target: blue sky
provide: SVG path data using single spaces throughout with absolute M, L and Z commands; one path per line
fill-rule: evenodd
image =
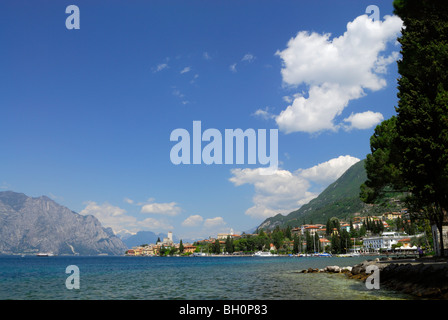
M 123 1 L 2 1 L 0 5 L 0 91 L 0 149 L 0 190 L 12 190 L 32 196 L 46 195 L 77 212 L 96 215 L 105 226 L 110 226 L 117 232 L 147 230 L 158 232 L 173 231 L 178 238 L 199 238 L 230 230 L 241 232 L 257 226 L 267 217 L 276 213 L 286 214 L 315 197 L 350 166 L 369 152 L 369 139 L 376 124 L 394 114 L 396 103 L 396 61 L 400 49 L 395 40 L 402 24 L 392 13 L 392 1 L 218 1 L 133 1 L 132 5 Z M 203 129 L 275 129 L 279 130 L 279 172 L 271 176 L 260 176 L 257 165 L 175 165 L 170 161 L 171 131 L 182 127 L 191 133 L 194 120 L 201 121 Z M 80 29 L 68 30 L 64 24 L 69 15 L 64 11 L 72 3 L 80 9 Z M 373 22 L 365 13 L 369 4 L 378 6 L 380 20 Z

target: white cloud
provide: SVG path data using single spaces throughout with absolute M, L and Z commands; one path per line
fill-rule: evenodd
M 255 60 L 255 56 L 249 53 L 246 53 L 241 60 L 242 62 L 251 63 Z M 237 71 L 237 63 L 234 63 L 230 65 L 229 68 L 233 73 L 236 73 Z
M 187 72 L 191 71 L 191 67 L 187 66 L 189 67 L 186 67 L 180 71 L 180 74 L 189 73 Z
M 210 218 L 205 220 L 204 223 L 204 227 L 209 228 L 215 228 L 221 226 L 226 225 L 226 223 L 222 217 L 216 217 L 214 218 Z
M 334 123 L 336 117 L 340 115 L 351 100 L 357 99 L 366 95 L 365 89 L 373 91 L 380 90 L 386 86 L 386 80 L 380 76 L 386 72 L 386 67 L 398 58 L 398 53 L 394 52 L 387 57 L 382 56 L 381 52 L 385 51 L 389 42 L 394 42 L 402 28 L 402 21 L 396 16 L 386 16 L 384 21 L 374 21 L 370 19 L 366 15 L 362 15 L 347 24 L 347 31 L 339 37 L 330 39 L 331 34 L 319 34 L 302 31 L 289 41 L 285 50 L 275 52 L 282 59 L 283 65 L 281 72 L 284 83 L 290 86 L 306 85 L 308 89 L 308 96 L 302 95 L 296 96 L 292 103 L 275 118 L 280 130 L 287 133 L 299 131 L 308 132 L 318 132 L 324 130 L 337 130 L 339 126 Z
M 141 209 L 141 213 L 159 214 L 162 215 L 174 216 L 180 213 L 181 212 L 181 208 L 177 206 L 177 203 L 173 202 L 169 202 L 171 203 L 151 203 L 143 205 Z
M 398 60 L 399 58 L 399 52 L 393 51 L 388 57 L 380 56 L 375 64 L 374 69 L 375 72 L 384 74 L 387 73 L 387 66 L 392 63 Z
M 330 184 L 336 180 L 350 167 L 361 160 L 359 159 L 348 155 L 346 156 L 341 156 L 319 164 L 310 168 L 304 170 L 300 169 L 296 172 L 306 179 L 311 181 L 316 182 L 323 184 Z
M 269 112 L 269 107 L 264 108 L 266 109 L 259 109 L 254 112 L 253 115 L 254 116 L 260 117 L 266 120 L 275 118 L 275 115 Z
M 345 126 L 346 131 L 347 130 L 356 129 L 367 129 L 371 128 L 375 126 L 384 120 L 384 118 L 382 114 L 378 112 L 366 111 L 367 112 L 359 113 L 352 113 L 349 117 L 344 119 L 344 122 L 347 122 L 351 124 L 347 126 Z
M 229 231 L 227 224 L 222 217 L 217 217 L 204 219 L 201 215 L 192 215 L 187 218 L 181 223 L 182 226 L 188 228 L 188 229 L 183 230 L 183 237 L 194 239 L 203 239 L 216 234 Z
M 245 62 L 243 61 L 251 63 L 252 62 L 255 60 L 255 56 L 249 53 L 245 54 L 241 60 L 241 61 Z
M 199 77 L 199 74 L 195 74 L 190 82 L 190 84 L 194 84 Z
M 140 228 L 144 228 L 155 231 L 165 231 L 172 230 L 174 227 L 166 221 L 160 220 L 153 218 L 147 218 L 143 220 L 138 222 L 138 224 Z
M 173 229 L 173 226 L 163 220 L 160 220 L 152 218 L 147 218 L 140 220 L 133 216 L 127 214 L 127 211 L 121 208 L 112 205 L 106 202 L 102 204 L 98 204 L 93 201 L 88 201 L 85 208 L 79 213 L 82 215 L 93 215 L 100 221 L 103 227 L 111 227 L 115 233 L 122 232 L 127 232 L 134 233 L 143 230 L 151 230 L 157 232 Z
M 188 227 L 192 227 L 199 226 L 203 221 L 204 220 L 202 216 L 198 215 L 191 215 L 182 222 L 182 226 Z
M 93 215 L 100 221 L 102 225 L 106 227 L 111 227 L 115 232 L 124 228 L 132 229 L 136 227 L 137 223 L 137 218 L 127 215 L 125 210 L 107 203 L 107 202 L 100 205 L 93 201 L 88 201 L 85 208 L 79 213 L 82 215 Z
M 236 187 L 245 184 L 250 184 L 254 186 L 255 193 L 253 199 L 254 206 L 246 210 L 246 214 L 255 218 L 266 218 L 281 213 L 286 213 L 292 211 L 300 206 L 299 201 L 314 196 L 308 191 L 311 183 L 299 175 L 294 174 L 289 171 L 279 169 L 271 175 L 261 175 L 262 168 L 253 169 L 247 168 L 245 169 L 236 169 L 230 170 L 233 176 L 229 179 Z
M 129 204 L 133 204 L 135 202 L 133 200 L 126 197 L 125 196 L 124 201 Z
M 326 83 L 320 86 L 311 86 L 308 99 L 302 96 L 294 98 L 293 104 L 289 106 L 284 110 L 275 118 L 280 130 L 289 133 L 299 131 L 312 133 L 324 130 L 332 130 L 336 131 L 338 127 L 333 122 L 334 118 L 342 113 L 343 110 L 351 99 L 359 98 L 363 93 L 361 89 L 355 86 L 351 87 L 342 87 L 338 84 Z
M 249 169 L 235 169 L 231 170 L 232 176 L 229 180 L 236 186 L 240 186 L 246 184 L 253 185 L 255 193 L 252 200 L 254 205 L 245 211 L 246 214 L 254 218 L 263 219 L 273 216 L 279 213 L 286 214 L 299 208 L 319 195 L 317 193 L 310 191 L 312 184 L 319 184 L 322 189 L 327 186 L 342 175 L 347 169 L 360 159 L 349 156 L 341 156 L 307 169 L 299 169 L 294 172 L 278 169 L 273 175 L 264 175 L 260 174 L 263 168 Z
M 153 72 L 155 72 L 153 73 L 159 72 L 167 68 L 168 68 L 168 64 L 167 63 L 164 63 L 157 65 Z
M 283 99 L 285 102 L 290 103 L 293 101 L 291 97 L 289 96 L 284 96 Z

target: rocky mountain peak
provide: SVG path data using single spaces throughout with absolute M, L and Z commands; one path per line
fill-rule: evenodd
M 59 204 L 45 196 L 35 198 L 29 197 L 24 194 L 10 191 L 0 192 L 0 253 L 12 254 L 18 253 L 52 252 L 56 254 L 77 254 L 84 255 L 107 254 L 124 254 L 127 248 L 122 241 L 107 229 L 103 228 L 100 222 L 93 216 L 83 216 Z

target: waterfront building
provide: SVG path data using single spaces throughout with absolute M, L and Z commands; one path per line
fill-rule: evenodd
M 196 246 L 190 245 L 185 245 L 184 247 L 184 251 L 182 252 L 187 253 L 191 253 L 195 252 L 196 248 Z
M 301 233 L 304 234 L 307 232 L 305 231 L 309 231 L 310 235 L 313 236 L 314 236 L 317 231 L 325 227 L 325 225 L 319 224 L 312 224 L 314 225 L 309 224 L 305 224 L 301 226 Z
M 170 230 L 167 237 L 163 238 L 163 240 L 162 244 L 165 246 L 172 246 L 174 245 L 173 238 L 173 234 Z
M 391 250 L 394 245 L 398 245 L 399 243 L 403 244 L 402 248 L 411 249 L 410 243 L 411 239 L 409 235 L 405 234 L 400 234 L 397 232 L 384 232 L 382 235 L 365 238 L 363 240 L 363 247 L 366 249 L 378 251 L 381 249 L 384 250 Z M 420 234 L 416 237 L 421 236 Z
M 392 249 L 392 245 L 397 244 L 398 242 L 401 238 L 398 232 L 384 232 L 382 235 L 365 238 L 363 240 L 363 246 L 367 249 L 372 249 L 376 251 L 380 251 L 378 250 L 383 249 L 389 250 Z
M 229 233 L 218 233 L 217 237 L 219 241 L 220 240 L 226 240 L 228 236 L 229 237 L 232 239 L 236 239 L 242 237 L 239 235 L 234 234 L 234 232 L 232 228 L 231 228 Z

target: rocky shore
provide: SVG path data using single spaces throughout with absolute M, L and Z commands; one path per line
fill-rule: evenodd
M 348 278 L 357 279 L 364 282 L 371 274 L 366 273 L 366 268 L 371 265 L 378 267 L 379 273 L 379 287 L 401 292 L 425 299 L 448 299 L 448 265 L 447 260 L 438 259 L 440 260 L 426 258 L 418 259 L 406 259 L 378 258 L 374 260 L 368 260 L 356 265 L 343 267 L 337 266 L 328 266 L 323 269 L 315 269 L 311 268 L 300 271 L 303 273 L 344 273 Z

